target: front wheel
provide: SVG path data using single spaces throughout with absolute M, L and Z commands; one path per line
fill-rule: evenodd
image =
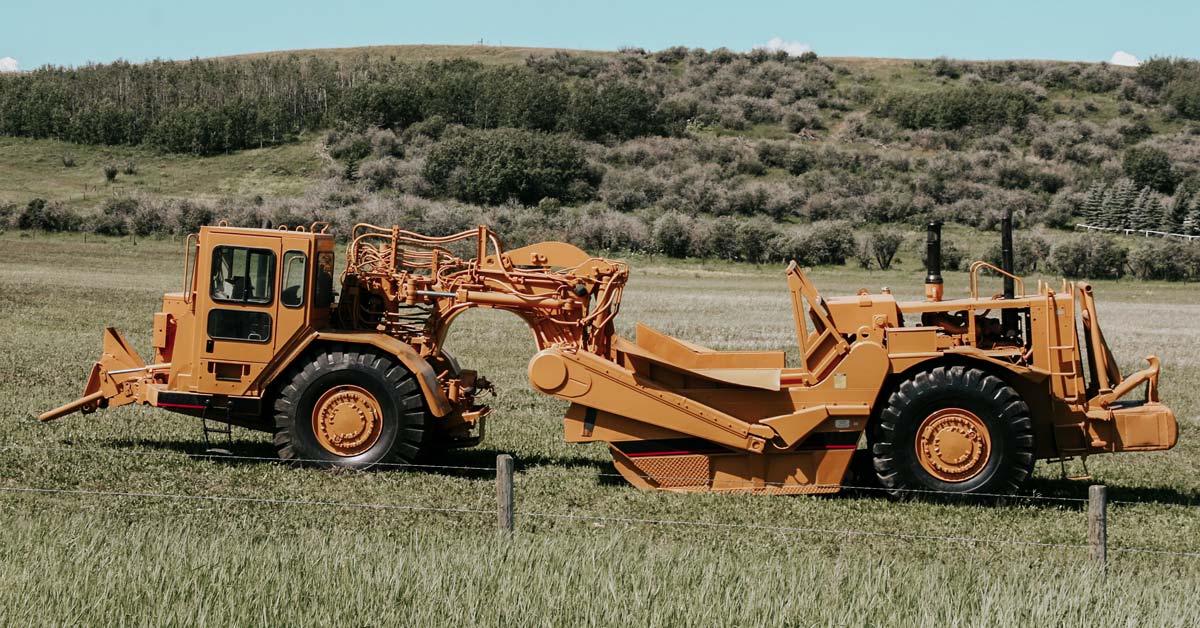
M 293 370 L 275 402 L 275 443 L 280 458 L 326 467 L 364 468 L 382 462 L 412 462 L 420 456 L 427 441 L 425 401 L 414 376 L 390 356 L 369 349 L 334 346 L 324 350 Z
M 897 496 L 912 492 L 1014 494 L 1032 474 L 1035 458 L 1033 425 L 1028 406 L 1014 389 L 995 376 L 976 368 L 953 366 L 936 368 L 919 373 L 902 382 L 891 395 L 879 415 L 872 432 L 872 451 L 875 470 L 881 484 Z

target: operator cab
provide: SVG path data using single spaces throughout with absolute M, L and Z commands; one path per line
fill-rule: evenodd
M 197 388 L 232 395 L 252 394 L 252 385 L 269 362 L 300 333 L 328 326 L 333 299 L 334 239 L 317 225 L 318 232 L 302 227 L 293 230 L 204 226 L 196 240 L 189 239 L 185 292 L 165 295 L 161 325 L 156 315 L 156 361 L 175 365 L 170 376 Z M 177 346 L 175 339 L 192 346 Z

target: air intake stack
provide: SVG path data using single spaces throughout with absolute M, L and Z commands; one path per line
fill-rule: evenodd
M 944 293 L 943 279 L 941 273 L 942 268 L 941 255 L 941 235 L 942 221 L 930 221 L 927 226 L 927 245 L 926 258 L 927 276 L 925 280 L 925 292 L 927 300 L 933 302 L 941 301 Z
M 1007 208 L 1004 212 L 1001 223 L 1002 238 L 1001 265 L 1002 269 L 1006 274 L 1003 279 L 1003 296 L 1006 300 L 1015 298 L 1014 273 L 1013 220 L 1011 208 Z M 1016 335 L 1018 324 L 1018 310 L 1010 308 L 1002 309 L 1001 321 L 1004 334 L 1009 337 Z

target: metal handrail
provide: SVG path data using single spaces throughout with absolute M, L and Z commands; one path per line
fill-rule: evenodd
M 978 271 L 982 269 L 989 269 L 1005 277 L 1013 279 L 1019 292 L 1017 296 L 1022 297 L 1026 296 L 1023 280 L 1019 277 L 1000 268 L 992 264 L 982 261 L 977 261 L 971 264 L 969 271 L 970 275 L 970 292 L 972 299 L 978 299 Z
M 196 275 L 198 266 L 198 234 L 192 233 L 187 235 L 185 242 L 185 258 L 183 288 L 184 300 L 185 304 L 192 304 L 193 301 L 192 296 L 194 292 Z M 193 240 L 195 241 L 196 255 L 194 258 L 190 255 Z M 189 260 L 192 261 L 190 274 L 188 271 Z

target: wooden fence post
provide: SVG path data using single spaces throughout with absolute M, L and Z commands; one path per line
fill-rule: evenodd
M 1107 569 L 1107 504 L 1106 487 L 1102 485 L 1091 485 L 1089 489 L 1088 512 L 1088 540 L 1091 558 L 1096 561 L 1102 572 Z
M 503 533 L 511 533 L 514 527 L 513 518 L 513 476 L 514 462 L 512 457 L 507 454 L 497 455 L 496 467 L 497 528 Z

